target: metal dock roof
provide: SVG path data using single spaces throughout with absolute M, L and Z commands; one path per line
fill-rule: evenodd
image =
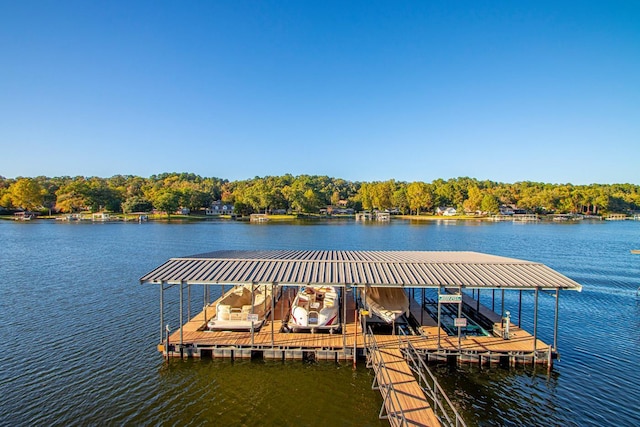
M 251 284 L 356 286 L 429 287 L 446 286 L 450 287 L 520 289 L 552 289 L 581 290 L 581 285 L 541 263 L 474 252 L 381 251 L 335 251 L 323 250 L 301 251 L 272 250 L 268 251 L 234 251 L 219 251 L 178 258 L 172 258 L 140 278 L 140 283 L 197 284 Z

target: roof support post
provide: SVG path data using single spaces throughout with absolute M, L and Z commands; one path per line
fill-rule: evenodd
M 437 297 L 438 301 L 437 306 L 437 313 L 438 333 L 437 350 L 439 354 L 441 347 L 441 305 L 440 298 L 441 288 L 442 287 L 438 286 Z
M 480 301 L 480 288 L 478 288 L 477 296 L 476 307 L 476 313 L 479 313 Z
M 556 351 L 557 351 L 558 328 L 559 312 L 559 293 L 560 289 L 556 287 L 555 300 L 555 306 L 554 327 L 554 331 L 553 346 Z
M 518 314 L 518 326 L 520 329 L 521 325 L 522 309 L 522 290 L 519 290 L 519 295 Z
M 343 310 L 342 317 L 342 325 L 343 345 L 343 353 L 345 352 L 346 348 L 346 327 L 347 305 L 347 288 L 346 286 L 342 288 L 342 306 Z
M 462 326 L 458 325 L 458 350 L 459 356 L 460 358 L 461 348 L 461 330 Z M 462 316 L 462 301 L 461 299 L 458 303 L 458 312 L 457 316 L 459 320 Z M 461 285 L 458 289 L 458 292 L 461 297 L 462 295 L 462 289 Z
M 160 342 L 163 342 L 164 336 L 164 283 L 161 283 L 160 286 Z
M 182 358 L 183 352 L 183 302 L 184 286 L 184 282 L 180 282 L 180 296 L 179 300 L 180 304 L 179 313 L 180 319 L 179 324 L 180 322 L 180 353 Z
M 255 283 L 252 283 L 251 288 L 251 317 L 253 318 L 254 311 L 255 297 L 255 293 L 254 295 L 255 289 Z M 255 331 L 254 324 L 253 320 L 250 321 L 251 327 L 251 347 L 253 350 L 254 344 L 254 333 Z
M 287 321 L 289 319 L 285 319 L 284 312 L 284 299 L 281 304 L 281 318 L 283 322 Z M 279 287 L 280 291 L 279 299 L 282 299 L 285 291 L 284 292 L 284 287 L 281 286 Z M 287 299 L 287 303 L 289 302 Z M 274 309 L 275 311 L 275 306 Z
M 537 342 L 537 332 L 538 310 L 538 300 L 539 290 L 536 286 L 534 296 L 535 303 L 534 301 L 534 343 L 533 341 L 534 362 L 534 364 L 536 360 Z
M 188 282 L 187 285 L 187 319 L 191 320 L 191 286 Z
M 421 295 L 420 314 L 420 325 L 422 326 L 424 323 L 423 317 L 424 313 L 425 303 L 425 288 L 422 288 L 421 291 Z
M 274 346 L 274 321 L 275 301 L 275 284 L 272 283 L 272 288 L 271 297 L 272 301 L 271 302 L 271 308 L 270 312 L 271 316 L 271 343 L 272 349 Z
M 504 289 L 502 289 L 501 292 L 501 316 L 504 317 L 505 315 L 505 311 L 504 294 Z
M 363 343 L 365 350 L 365 355 L 366 353 L 367 345 L 367 341 L 366 339 L 368 331 L 367 326 L 367 318 L 369 314 L 368 314 L 361 318 L 363 330 Z M 367 301 L 366 297 L 367 291 L 367 286 L 365 286 L 364 288 L 363 286 L 364 298 L 363 305 L 365 310 L 369 313 L 370 308 L 367 305 Z M 355 353 L 354 355 L 354 361 L 355 359 Z

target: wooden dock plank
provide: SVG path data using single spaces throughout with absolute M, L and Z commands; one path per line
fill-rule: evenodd
M 307 351 L 326 350 L 336 351 L 351 350 L 355 346 L 360 352 L 365 346 L 363 332 L 359 323 L 355 321 L 355 303 L 352 297 L 348 298 L 347 319 L 343 332 L 336 332 L 331 334 L 326 331 L 319 331 L 315 333 L 300 333 L 283 332 L 283 324 L 282 313 L 287 314 L 287 299 L 295 296 L 296 288 L 285 289 L 283 297 L 277 303 L 274 310 L 273 335 L 270 316 L 260 330 L 254 331 L 252 340 L 251 331 L 205 331 L 206 321 L 215 315 L 215 302 L 207 307 L 206 314 L 202 310 L 182 326 L 182 343 L 187 344 L 194 344 L 200 347 L 225 347 L 263 349 L 267 348 L 300 349 Z M 528 332 L 515 326 L 511 326 L 510 339 L 506 340 L 499 336 L 476 337 L 472 336 L 463 337 L 460 341 L 460 350 L 467 353 L 492 354 L 532 353 L 534 349 L 534 338 Z M 439 350 L 454 353 L 458 350 L 458 336 L 448 336 L 444 330 L 435 326 L 421 326 L 422 335 L 408 337 L 415 347 L 426 352 L 436 352 Z M 380 347 L 398 347 L 398 336 L 388 335 L 375 335 Z M 170 344 L 180 344 L 180 329 L 171 332 Z M 549 345 L 537 339 L 535 349 L 543 351 L 548 349 Z M 414 300 L 413 309 L 420 309 Z M 438 334 L 440 334 L 440 347 L 438 347 Z
M 371 355 L 376 373 L 376 378 L 385 404 L 385 408 L 389 417 L 390 425 L 403 425 L 402 421 L 406 421 L 406 425 L 425 426 L 437 426 L 441 425 L 424 393 L 398 348 L 383 348 L 377 350 L 373 350 Z

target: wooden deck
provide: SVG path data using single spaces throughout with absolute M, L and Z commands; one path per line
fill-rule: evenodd
M 382 348 L 371 351 L 370 358 L 376 377 L 376 383 L 382 395 L 387 418 L 391 426 L 437 426 L 441 425 L 423 391 L 416 380 L 412 371 L 398 348 Z
M 215 302 L 207 307 L 206 314 L 202 310 L 182 326 L 182 338 L 179 328 L 170 335 L 170 343 L 173 347 L 182 343 L 184 348 L 189 348 L 187 356 L 202 356 L 200 349 L 206 350 L 224 348 L 237 350 L 232 356 L 229 352 L 212 354 L 213 357 L 252 357 L 252 351 L 264 352 L 264 358 L 302 358 L 304 352 L 331 352 L 335 353 L 322 358 L 350 359 L 358 355 L 364 354 L 365 342 L 361 325 L 356 319 L 355 302 L 352 297 L 347 298 L 347 317 L 343 330 L 332 334 L 324 331 L 313 333 L 296 333 L 284 331 L 283 324 L 288 315 L 290 302 L 294 295 L 289 288 L 277 302 L 275 308 L 262 327 L 252 334 L 251 331 L 209 331 L 205 329 L 206 321 L 215 315 Z M 426 312 L 421 314 L 423 325 L 419 327 L 418 335 L 407 337 L 417 349 L 427 354 L 435 354 L 445 358 L 449 355 L 460 355 L 460 361 L 487 363 L 495 362 L 501 356 L 517 357 L 519 362 L 528 363 L 534 362 L 545 363 L 548 355 L 542 354 L 549 350 L 549 345 L 540 340 L 536 341 L 535 350 L 540 353 L 538 359 L 532 360 L 534 349 L 534 339 L 528 332 L 511 324 L 510 339 L 506 340 L 499 336 L 472 336 L 462 337 L 459 344 L 457 336 L 449 336 L 442 328 L 438 328 L 434 320 Z M 380 347 L 389 348 L 398 347 L 398 336 L 376 334 L 375 337 Z M 414 317 L 419 320 L 421 315 L 419 304 L 412 300 L 411 309 Z M 180 356 L 179 350 L 174 350 L 171 355 Z M 159 350 L 164 352 L 164 345 L 160 344 Z

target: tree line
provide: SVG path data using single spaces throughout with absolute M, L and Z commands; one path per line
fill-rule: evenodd
M 48 211 L 61 213 L 110 211 L 126 213 L 158 211 L 172 213 L 181 208 L 197 211 L 210 206 L 216 201 L 232 205 L 237 214 L 265 213 L 281 210 L 294 213 L 313 214 L 328 206 L 338 206 L 356 210 L 395 210 L 399 213 L 420 215 L 433 212 L 438 207 L 454 207 L 460 212 L 495 214 L 501 205 L 514 206 L 532 213 L 586 213 L 590 214 L 625 213 L 637 210 L 640 205 L 640 186 L 631 184 L 602 184 L 580 185 L 530 182 L 503 183 L 464 177 L 429 182 L 403 182 L 394 180 L 367 182 L 356 182 L 326 176 L 300 175 L 269 176 L 237 181 L 201 176 L 191 173 L 164 173 L 146 178 L 130 175 L 116 175 L 110 178 L 92 177 L 20 177 L 13 179 L 0 177 L 0 206 L 6 210 Z

